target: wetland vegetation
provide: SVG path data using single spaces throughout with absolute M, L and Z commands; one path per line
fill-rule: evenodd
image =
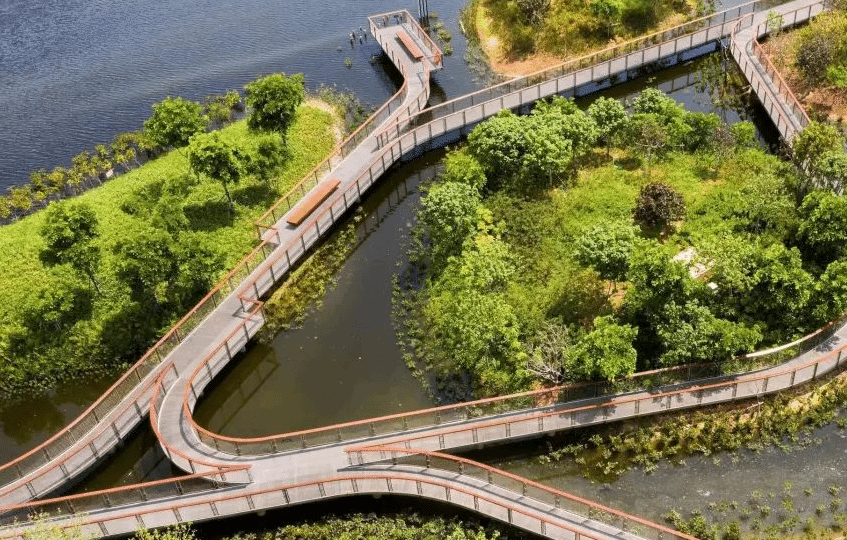
M 791 341 L 847 311 L 847 263 L 843 258 L 845 200 L 836 194 L 843 177 L 829 177 L 806 164 L 827 152 L 843 154 L 841 135 L 829 126 L 814 125 L 797 138 L 794 166 L 755 147 L 750 124 L 723 125 L 715 115 L 689 112 L 656 90 L 645 90 L 633 102 L 630 114 L 615 100 L 600 98 L 585 112 L 561 97 L 538 105 L 531 115 L 522 118 L 505 111 L 480 125 L 469 135 L 467 145 L 448 154 L 441 178 L 427 188 L 419 214 L 418 241 L 412 257 L 427 272 L 422 288 L 407 287 L 396 301 L 408 311 L 403 345 L 447 386 L 458 382 L 466 397 L 514 392 L 541 384 L 590 379 L 617 380 L 637 371 L 697 362 L 724 362 L 726 371 L 738 368 L 731 359 L 756 348 Z

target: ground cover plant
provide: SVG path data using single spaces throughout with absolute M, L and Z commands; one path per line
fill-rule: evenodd
M 248 128 L 249 117 L 210 134 L 204 133 L 208 117 L 188 101 L 169 98 L 155 107 L 145 132 L 172 150 L 70 201 L 52 202 L 47 209 L 0 228 L 4 272 L 0 280 L 0 388 L 6 396 L 48 388 L 58 381 L 82 374 L 112 372 L 134 362 L 228 270 L 257 243 L 253 222 L 268 206 L 300 180 L 336 143 L 335 117 L 321 107 L 302 105 L 302 79 L 291 78 L 301 90 L 286 104 L 289 124 L 269 126 L 274 132 Z
M 426 270 L 422 288 L 409 287 L 402 304 L 409 314 L 401 341 L 444 386 L 459 382 L 465 397 L 512 392 L 539 385 L 589 379 L 621 380 L 633 372 L 694 362 L 716 362 L 734 370 L 733 357 L 760 347 L 787 342 L 817 328 L 847 310 L 847 264 L 841 251 L 829 249 L 847 240 L 847 227 L 842 226 L 845 201 L 802 160 L 795 167 L 755 147 L 751 124 L 723 125 L 715 115 L 689 112 L 657 90 L 645 90 L 625 112 L 621 104 L 601 97 L 585 112 L 561 97 L 540 105 L 526 118 L 504 111 L 475 128 L 464 146 L 445 157 L 445 171 L 422 198 L 414 260 Z M 815 156 L 820 148 L 844 143 L 825 126 L 813 126 L 798 137 L 795 147 Z
M 779 31 L 776 25 L 763 46 L 777 68 L 786 79 L 793 92 L 813 116 L 829 119 L 843 123 L 847 122 L 847 2 L 833 2 L 832 10 L 811 20 L 808 24 L 798 29 Z

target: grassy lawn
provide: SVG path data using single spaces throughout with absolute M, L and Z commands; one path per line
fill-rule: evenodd
M 151 227 L 148 212 L 127 213 L 122 208 L 138 199 L 138 193 L 189 177 L 185 150 L 169 153 L 73 199 L 91 205 L 99 221 L 99 244 L 102 260 L 98 273 L 103 295 L 94 295 L 90 315 L 62 328 L 48 340 L 32 344 L 32 332 L 25 321 L 61 281 L 76 280 L 79 287 L 84 283 L 67 267 L 45 268 L 38 256 L 44 245 L 38 232 L 44 220 L 44 212 L 39 212 L 0 229 L 0 263 L 5 270 L 0 276 L 0 329 L 0 387 L 12 392 L 24 386 L 42 388 L 68 375 L 136 361 L 138 349 L 132 348 L 115 359 L 113 349 L 102 346 L 103 322 L 126 305 L 129 291 L 114 275 L 115 259 L 112 248 L 120 240 L 133 237 Z M 337 125 L 333 115 L 315 106 L 301 106 L 288 134 L 289 160 L 267 180 L 249 176 L 231 189 L 236 205 L 235 215 L 230 214 L 221 184 L 208 178 L 189 180 L 187 194 L 178 202 L 189 225 L 174 238 L 177 244 L 202 246 L 217 256 L 215 279 L 220 277 L 256 245 L 254 222 L 279 196 L 283 195 L 320 161 L 336 145 Z M 247 130 L 246 121 L 238 121 L 221 130 L 224 139 L 249 152 L 260 138 Z M 156 327 L 139 332 L 156 336 L 183 315 L 183 309 L 173 309 L 149 321 Z

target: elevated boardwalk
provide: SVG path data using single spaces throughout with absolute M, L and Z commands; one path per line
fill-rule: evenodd
M 762 49 L 757 40 L 778 29 L 768 27 L 768 14 L 773 13 L 779 15 L 782 19 L 780 30 L 807 21 L 825 10 L 825 3 L 820 0 L 799 0 L 775 7 L 767 12 L 760 12 L 748 15 L 740 19 L 733 30 L 730 49 L 734 58 L 743 72 L 751 87 L 785 141 L 790 144 L 796 134 L 802 130 L 810 121 L 802 106 Z
M 732 34 L 743 37 L 744 18 L 750 16 L 750 28 L 759 28 L 756 1 L 532 76 L 508 82 L 425 110 L 431 71 L 441 67 L 441 53 L 405 10 L 371 17 L 368 28 L 406 78 L 402 89 L 314 173 L 314 185 L 331 176 L 340 184 L 326 199 L 310 208 L 297 227 L 289 225 L 287 216 L 296 203 L 285 197 L 285 205 L 269 210 L 270 220 L 259 224 L 262 244 L 90 410 L 57 437 L 13 463 L 0 467 L 0 504 L 8 517 L 37 508 L 61 508 L 66 512 L 89 512 L 82 525 L 97 536 L 131 533 L 139 525 L 151 526 L 208 519 L 323 498 L 364 493 L 406 493 L 460 504 L 552 538 L 621 538 L 623 522 L 645 537 L 687 537 L 615 512 L 617 524 L 591 520 L 526 497 L 526 481 L 521 494 L 471 478 L 407 465 L 395 470 L 383 464 L 385 448 L 419 454 L 434 450 L 455 450 L 623 419 L 759 396 L 803 383 L 840 367 L 847 330 L 833 326 L 833 336 L 825 343 L 779 367 L 734 377 L 712 378 L 659 389 L 648 386 L 630 393 L 571 399 L 585 389 L 562 388 L 256 439 L 234 439 L 207 432 L 195 423 L 190 412 L 206 386 L 246 344 L 264 323 L 261 298 L 391 165 L 400 160 L 462 137 L 477 123 L 504 108 L 524 108 L 541 97 L 609 84 L 651 63 L 686 59 Z M 169 459 L 194 476 L 184 479 L 111 490 L 107 493 L 19 506 L 72 480 L 120 442 L 147 415 Z M 780 7 L 796 21 L 812 15 L 818 2 L 799 0 Z M 0 537 L 17 537 L 25 525 L 0 528 Z M 586 501 L 595 516 L 608 511 Z M 418 49 L 396 37 L 402 30 Z M 769 88 L 775 102 L 781 98 Z

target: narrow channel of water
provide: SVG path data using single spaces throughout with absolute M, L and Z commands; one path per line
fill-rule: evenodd
M 362 206 L 363 219 L 356 225 L 357 245 L 335 277 L 335 285 L 325 294 L 320 306 L 313 309 L 301 327 L 279 333 L 270 347 L 258 345 L 250 348 L 244 358 L 202 398 L 194 416 L 204 427 L 223 434 L 243 437 L 260 436 L 428 407 L 433 404 L 404 363 L 397 343 L 391 315 L 392 278 L 406 266 L 410 230 L 415 221 L 420 181 L 432 178 L 443 152 L 434 152 L 392 171 L 366 199 Z

